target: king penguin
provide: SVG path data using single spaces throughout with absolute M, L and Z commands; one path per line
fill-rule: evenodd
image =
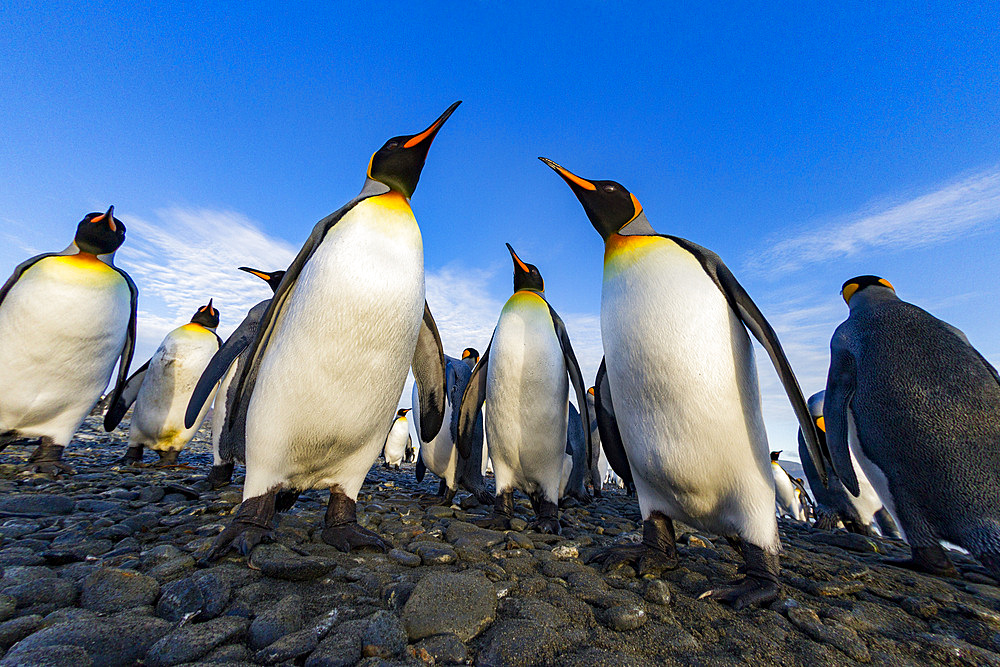
M 416 479 L 420 483 L 428 469 L 441 479 L 437 495 L 441 504 L 450 505 L 460 486 L 465 487 L 481 503 L 490 503 L 492 495 L 486 487 L 481 471 L 481 463 L 483 435 L 483 421 L 481 413 L 477 418 L 473 433 L 468 457 L 462 456 L 455 445 L 458 429 L 459 412 L 458 408 L 474 367 L 480 356 L 478 350 L 472 347 L 464 349 L 461 360 L 446 355 L 446 399 L 444 423 L 448 428 L 442 428 L 431 441 L 421 442 L 415 472 Z M 413 405 L 419 406 L 419 393 L 414 385 L 413 392 Z M 414 422 L 419 434 L 419 414 L 414 414 Z
M 506 244 L 514 265 L 514 293 L 504 305 L 490 343 L 473 372 L 461 402 L 458 431 L 458 447 L 466 457 L 471 449 L 474 423 L 485 401 L 486 429 L 496 482 L 496 492 L 493 516 L 483 524 L 509 529 L 513 513 L 513 491 L 520 488 L 530 499 L 539 519 L 532 526 L 541 532 L 559 533 L 558 506 L 562 474 L 566 459 L 569 381 L 571 381 L 582 411 L 581 420 L 587 438 L 589 459 L 589 419 L 582 376 L 565 325 L 544 297 L 544 282 L 536 266 L 522 262 L 511 246 Z
M 643 541 L 641 545 L 612 547 L 595 556 L 606 567 L 637 560 L 639 572 L 669 569 L 677 565 L 672 519 L 724 536 L 737 546 L 745 561 L 745 579 L 703 594 L 732 603 L 735 608 L 770 602 L 778 596 L 780 543 L 775 512 L 775 497 L 749 328 L 770 355 L 811 445 L 819 447 L 803 396 L 773 330 L 743 288 L 716 254 L 681 238 L 655 233 L 635 196 L 617 182 L 584 180 L 549 160 L 542 158 L 571 188 L 605 243 L 601 322 L 607 380 L 616 410 L 617 424 L 638 495 L 643 524 Z M 604 448 L 612 444 L 601 430 Z
M 100 399 L 118 362 L 118 375 L 111 397 L 119 395 L 128 373 L 134 349 L 138 290 L 126 272 L 114 265 L 114 254 L 125 240 L 126 226 L 114 216 L 113 206 L 103 213 L 88 213 L 78 225 L 74 239 L 63 252 L 39 254 L 18 265 L 0 292 L 0 449 L 19 439 L 40 439 L 28 469 L 48 474 L 73 473 L 72 468 L 61 462 L 63 451 L 80 425 Z
M 215 354 L 199 380 L 189 402 L 185 416 L 185 424 L 194 424 L 208 396 L 217 388 L 212 418 L 212 437 L 213 465 L 206 480 L 214 489 L 227 485 L 231 481 L 236 461 L 245 462 L 244 432 L 245 428 L 245 411 L 236 417 L 231 427 L 227 418 L 233 407 L 232 382 L 242 367 L 245 351 L 252 342 L 257 332 L 260 321 L 267 309 L 271 299 L 265 299 L 251 308 L 245 318 Z M 283 270 L 267 272 L 247 267 L 238 268 L 265 281 L 272 292 L 276 291 L 285 273 Z
M 911 558 L 894 564 L 942 576 L 958 574 L 939 541 L 946 540 L 967 549 L 995 578 L 1000 578 L 1000 420 L 1000 376 L 959 329 L 900 299 L 887 279 L 866 274 L 847 281 L 840 292 L 849 308 L 849 317 L 836 330 L 831 341 L 831 361 L 823 410 L 829 452 L 834 468 L 847 490 L 856 496 L 862 491 L 851 458 L 852 454 L 901 528 L 912 551 Z
M 411 408 L 397 410 L 397 415 L 387 435 L 383 448 L 383 455 L 386 467 L 399 469 L 404 459 L 406 452 L 410 445 L 410 439 L 407 415 Z
M 430 440 L 442 426 L 445 396 L 445 366 L 440 337 L 425 298 L 422 237 L 410 204 L 432 140 L 458 105 L 457 101 L 422 133 L 391 138 L 369 160 L 365 184 L 357 197 L 318 223 L 285 274 L 262 319 L 242 369 L 236 377 L 230 425 L 246 404 L 246 475 L 242 503 L 231 525 L 219 535 L 206 559 L 218 559 L 235 545 L 244 555 L 271 533 L 277 492 L 328 488 L 331 492 L 321 539 L 343 551 L 365 546 L 385 550 L 390 546 L 375 533 L 360 526 L 356 519 L 356 498 L 366 475 L 380 453 L 410 367 L 419 387 L 422 437 Z
M 800 431 L 798 437 L 800 458 L 805 476 L 815 497 L 816 528 L 833 531 L 841 522 L 848 531 L 867 536 L 873 536 L 872 523 L 876 522 L 883 537 L 901 538 L 898 528 L 871 483 L 861 470 L 855 456 L 851 453 L 852 466 L 858 479 L 860 494 L 856 497 L 847 491 L 836 472 L 828 467 L 828 482 L 825 486 L 821 483 Z M 825 422 L 823 415 L 825 391 L 820 391 L 809 398 L 808 407 L 816 425 L 820 440 L 825 446 Z
M 185 414 L 189 400 L 200 377 L 222 343 L 215 331 L 219 323 L 219 313 L 210 300 L 208 304 L 199 308 L 189 322 L 169 332 L 151 358 L 128 379 L 121 394 L 106 414 L 106 426 L 116 427 L 134 401 L 135 406 L 129 427 L 129 446 L 119 464 L 141 464 L 144 446 L 153 449 L 159 456 L 159 466 L 176 466 L 178 454 L 194 436 L 206 414 L 211 400 L 211 395 L 199 406 L 198 419 L 190 426 L 185 426 Z
M 779 516 L 788 516 L 797 521 L 807 521 L 807 507 L 804 502 L 801 489 L 794 478 L 781 466 L 778 460 L 781 451 L 771 452 L 771 469 L 774 482 L 776 497 L 776 504 Z

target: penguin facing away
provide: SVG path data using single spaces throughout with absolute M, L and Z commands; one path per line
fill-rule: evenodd
M 780 516 L 787 516 L 797 521 L 806 521 L 806 509 L 803 502 L 800 489 L 796 485 L 794 480 L 780 464 L 778 458 L 780 451 L 771 452 L 771 470 L 774 481 L 777 509 Z
M 900 299 L 889 281 L 876 276 L 860 276 L 847 281 L 841 290 L 850 314 L 836 330 L 831 341 L 831 361 L 823 410 L 829 452 L 834 468 L 847 490 L 858 496 L 861 484 L 852 464 L 852 454 L 901 528 L 912 551 L 912 558 L 892 564 L 943 576 L 958 575 L 940 543 L 943 539 L 966 548 L 994 577 L 1000 577 L 1000 421 L 1000 376 L 957 328 Z
M 243 366 L 233 382 L 233 407 L 227 420 L 231 425 L 245 409 L 246 474 L 244 499 L 232 524 L 220 534 L 206 558 L 216 560 L 234 546 L 245 554 L 271 533 L 277 495 L 280 490 L 331 489 L 321 539 L 345 552 L 358 547 L 389 548 L 384 539 L 356 523 L 356 497 L 367 473 L 379 455 L 410 366 L 419 387 L 422 437 L 431 439 L 441 427 L 444 409 L 445 367 L 439 334 L 424 296 L 423 248 L 420 232 L 409 204 L 429 148 L 439 129 L 458 105 L 457 101 L 422 133 L 391 138 L 370 158 L 365 184 L 357 198 L 318 223 L 282 279 L 262 319 Z
M 407 408 L 398 410 L 396 417 L 386 437 L 383 449 L 383 455 L 386 467 L 399 469 L 409 445 L 410 438 L 408 425 L 407 414 L 411 409 Z
M 513 492 L 516 487 L 528 495 L 538 517 L 533 527 L 541 532 L 559 533 L 558 504 L 562 471 L 566 454 L 568 407 L 568 375 L 582 410 L 581 420 L 586 437 L 589 460 L 589 419 L 582 376 L 563 321 L 544 298 L 544 282 L 536 266 L 523 262 L 507 243 L 514 266 L 514 293 L 504 305 L 490 343 L 476 367 L 461 402 L 458 431 L 458 448 L 463 455 L 469 455 L 474 423 L 485 401 L 486 431 L 496 482 L 496 493 L 493 516 L 481 524 L 509 529 L 513 513 Z
M 63 451 L 84 419 L 100 399 L 118 363 L 118 376 L 110 396 L 117 397 L 127 377 L 134 349 L 138 290 L 126 272 L 114 265 L 114 254 L 125 240 L 126 227 L 114 214 L 113 205 L 104 213 L 89 213 L 81 220 L 71 244 L 61 252 L 36 255 L 17 266 L 0 291 L 0 451 L 17 439 L 39 439 L 39 445 L 32 455 L 28 469 L 52 475 L 74 472 L 71 467 L 61 462 Z
M 549 160 L 541 158 L 569 184 L 605 243 L 601 320 L 607 379 L 614 403 L 621 445 L 627 454 L 644 521 L 644 537 L 641 545 L 613 547 L 594 556 L 606 567 L 622 562 L 636 562 L 641 574 L 677 567 L 672 519 L 723 535 L 738 545 L 746 564 L 744 580 L 702 594 L 732 603 L 735 608 L 770 602 L 778 596 L 779 547 L 774 492 L 749 329 L 768 352 L 812 448 L 819 448 L 804 398 L 774 332 L 749 296 L 717 255 L 687 240 L 654 232 L 635 196 L 617 182 L 584 180 Z M 608 437 L 601 431 L 602 444 L 609 449 Z
M 595 393 L 595 386 L 588 389 L 586 398 L 589 413 L 591 420 L 590 428 L 592 448 L 590 466 L 591 481 L 595 497 L 601 497 L 603 486 L 607 478 L 608 466 L 607 460 L 601 448 L 599 429 L 596 418 Z
M 446 400 L 444 422 L 446 428 L 442 428 L 432 440 L 420 443 L 420 451 L 415 471 L 416 481 L 421 482 L 428 469 L 441 479 L 437 495 L 442 505 L 450 505 L 460 486 L 464 486 L 481 503 L 492 502 L 492 495 L 486 487 L 480 471 L 483 434 L 483 421 L 481 413 L 474 428 L 469 457 L 462 457 L 455 445 L 458 428 L 459 412 L 458 408 L 480 353 L 474 348 L 465 348 L 461 360 L 445 355 L 446 367 Z M 413 387 L 413 405 L 419 405 L 417 386 Z M 414 419 L 419 434 L 419 415 L 415 415 Z
M 251 308 L 245 318 L 215 354 L 199 380 L 192 395 L 185 414 L 185 426 L 189 427 L 195 423 L 203 405 L 207 403 L 211 394 L 215 391 L 215 401 L 212 419 L 212 435 L 213 465 L 207 478 L 213 489 L 225 486 L 231 481 L 236 461 L 245 462 L 244 445 L 245 411 L 238 415 L 230 427 L 227 418 L 233 406 L 232 382 L 242 367 L 245 352 L 252 342 L 260 322 L 271 300 L 265 299 Z M 238 268 L 265 281 L 273 292 L 277 290 L 285 271 L 266 272 L 248 267 Z
M 571 402 L 568 407 L 567 438 L 565 451 L 570 460 L 570 468 L 564 489 L 560 493 L 560 499 L 572 499 L 579 503 L 588 504 L 593 501 L 591 495 L 586 486 L 586 481 L 591 478 L 590 461 L 590 455 L 593 447 L 588 448 L 587 430 L 582 423 L 583 419 L 580 413 Z M 593 420 L 587 419 L 588 424 Z M 589 403 L 587 407 L 589 413 Z
M 847 491 L 836 472 L 828 467 L 828 483 L 823 487 L 799 431 L 799 451 L 804 473 L 814 494 L 816 503 L 816 528 L 833 531 L 841 522 L 847 531 L 867 536 L 873 536 L 872 525 L 873 521 L 877 524 L 883 537 L 901 538 L 898 528 L 871 483 L 860 468 L 855 456 L 851 454 L 852 465 L 858 480 L 860 493 L 857 497 Z M 808 407 L 816 425 L 821 443 L 825 446 L 825 422 L 823 415 L 825 391 L 819 391 L 808 399 Z
M 135 405 L 129 429 L 129 447 L 118 464 L 139 464 L 142 460 L 144 446 L 152 449 L 160 456 L 159 465 L 168 466 L 177 465 L 177 455 L 196 433 L 207 412 L 211 399 L 211 395 L 199 406 L 198 419 L 189 427 L 185 425 L 185 414 L 191 394 L 208 363 L 222 343 L 215 331 L 219 323 L 219 313 L 210 300 L 208 304 L 199 308 L 188 323 L 169 332 L 152 357 L 129 378 L 117 401 L 110 407 L 106 416 L 106 424 L 117 425 L 134 401 Z

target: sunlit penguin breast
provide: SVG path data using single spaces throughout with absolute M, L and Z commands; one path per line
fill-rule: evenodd
M 342 475 L 352 479 L 343 485 L 349 496 L 359 469 L 366 469 L 378 455 L 412 359 L 424 304 L 423 257 L 421 235 L 406 199 L 394 192 L 360 201 L 330 229 L 302 271 L 275 326 L 262 360 L 247 416 L 247 497 L 265 492 L 273 483 L 288 482 L 301 488 L 338 483 Z
M 759 515 L 756 530 L 767 532 L 773 527 L 774 488 L 762 418 L 752 346 L 743 324 L 731 310 L 724 295 L 694 256 L 669 239 L 659 237 L 612 235 L 606 246 L 601 321 L 608 373 L 623 439 L 632 467 L 644 515 L 653 508 L 723 534 L 740 525 L 745 531 L 749 515 Z M 768 545 L 772 537 L 761 537 L 756 543 Z

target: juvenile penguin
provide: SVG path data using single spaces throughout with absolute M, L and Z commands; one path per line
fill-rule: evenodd
M 236 461 L 245 462 L 244 432 L 245 428 L 245 411 L 236 416 L 232 428 L 228 424 L 228 415 L 233 406 L 232 382 L 242 367 L 245 351 L 252 342 L 260 322 L 271 300 L 265 299 L 251 308 L 242 322 L 215 354 L 199 380 L 187 408 L 185 423 L 194 423 L 207 398 L 217 387 L 212 420 L 212 435 L 213 465 L 206 480 L 215 488 L 225 486 L 231 481 Z M 277 290 L 285 271 L 266 272 L 248 267 L 238 268 L 265 281 L 273 292 Z
M 232 524 L 220 534 L 206 559 L 217 559 L 235 545 L 244 555 L 271 533 L 277 492 L 329 488 L 330 498 L 321 539 L 343 551 L 366 546 L 384 550 L 390 546 L 375 533 L 360 526 L 356 519 L 356 498 L 365 477 L 380 453 L 410 366 L 419 388 L 422 438 L 432 439 L 442 425 L 445 394 L 445 367 L 439 334 L 425 299 L 422 237 L 409 204 L 433 138 L 457 106 L 457 101 L 422 133 L 392 138 L 371 156 L 362 192 L 339 210 L 319 222 L 285 274 L 262 319 L 242 369 L 233 381 L 234 407 L 228 420 L 231 425 L 246 405 L 246 474 L 243 501 Z
M 28 468 L 45 474 L 72 473 L 72 469 L 61 461 L 64 448 L 87 415 L 99 401 L 118 362 L 118 376 L 111 396 L 118 396 L 127 377 L 134 349 L 138 290 L 126 272 L 114 265 L 114 254 L 125 240 L 125 225 L 114 216 L 112 206 L 104 213 L 88 213 L 78 225 L 74 239 L 63 252 L 39 254 L 18 265 L 0 290 L 0 449 L 19 439 L 41 439 Z
M 826 486 L 821 483 L 800 431 L 798 437 L 800 458 L 805 476 L 816 499 L 816 528 L 833 531 L 841 522 L 848 531 L 868 536 L 874 535 L 871 527 L 874 519 L 884 537 L 901 538 L 898 528 L 871 483 L 861 470 L 855 456 L 851 453 L 852 466 L 858 479 L 860 494 L 855 496 L 847 491 L 836 472 L 828 468 L 828 482 Z M 820 440 L 825 444 L 825 425 L 823 410 L 825 391 L 820 391 L 809 398 L 808 407 L 816 425 Z
M 899 525 L 912 549 L 912 558 L 895 564 L 945 577 L 958 574 L 939 542 L 943 539 L 966 548 L 994 577 L 1000 577 L 1000 415 L 1000 376 L 957 328 L 900 299 L 889 281 L 876 276 L 860 276 L 846 281 L 841 292 L 851 312 L 835 332 L 831 344 L 831 360 L 823 411 L 829 450 L 834 468 L 847 490 L 858 496 L 861 487 L 850 454 L 854 454 L 860 466 Z
M 770 355 L 811 445 L 818 446 L 805 401 L 775 334 L 750 297 L 715 253 L 681 238 L 655 233 L 635 196 L 617 182 L 584 180 L 549 160 L 541 158 L 568 183 L 605 243 L 601 327 L 608 383 L 616 413 L 620 440 L 627 454 L 644 521 L 644 537 L 642 545 L 614 547 L 596 555 L 606 567 L 637 560 L 640 573 L 677 567 L 672 519 L 722 535 L 738 546 L 746 563 L 744 580 L 704 593 L 731 603 L 737 608 L 769 602 L 777 598 L 780 548 L 775 511 L 775 498 L 749 328 Z M 612 445 L 602 428 L 601 439 L 606 450 Z
M 464 486 L 481 503 L 489 503 L 493 496 L 486 487 L 481 474 L 481 458 L 483 435 L 483 420 L 480 413 L 474 428 L 469 456 L 465 457 L 460 454 L 455 444 L 458 428 L 459 412 L 457 408 L 461 401 L 475 365 L 479 358 L 479 352 L 474 348 L 465 348 L 461 360 L 446 355 L 446 399 L 444 421 L 446 428 L 442 428 L 432 440 L 420 443 L 420 451 L 415 471 L 417 482 L 422 481 L 427 469 L 440 478 L 438 494 L 443 505 L 450 505 L 460 486 Z M 415 385 L 412 398 L 415 405 L 419 405 L 418 391 Z M 419 432 L 419 415 L 415 415 L 414 420 Z
M 461 403 L 458 433 L 458 449 L 466 456 L 470 450 L 474 423 L 485 401 L 486 408 L 486 429 L 496 482 L 496 493 L 493 517 L 483 523 L 490 526 L 508 528 L 513 517 L 513 491 L 518 488 L 528 495 L 538 516 L 533 527 L 541 532 L 559 533 L 558 504 L 562 472 L 566 455 L 569 381 L 571 381 L 583 413 L 581 419 L 589 450 L 589 419 L 582 376 L 564 324 L 545 298 L 543 278 L 536 267 L 521 260 L 511 246 L 507 244 L 514 266 L 514 293 L 504 305 L 490 343 L 472 374 Z
M 386 437 L 383 449 L 383 455 L 386 467 L 399 469 L 410 445 L 409 427 L 407 418 L 407 414 L 411 408 L 397 410 L 397 415 Z
M 129 378 L 121 394 L 108 411 L 106 425 L 116 426 L 134 401 L 135 405 L 129 429 L 129 446 L 119 464 L 141 464 L 144 446 L 152 449 L 160 456 L 159 465 L 165 466 L 176 465 L 178 454 L 196 433 L 207 412 L 211 395 L 200 406 L 197 420 L 189 427 L 185 425 L 185 414 L 189 400 L 200 377 L 222 342 L 215 331 L 219 323 L 219 312 L 210 302 L 199 308 L 188 323 L 169 332 L 152 357 Z
M 806 508 L 803 503 L 801 492 L 794 480 L 780 464 L 778 458 L 780 451 L 771 452 L 771 468 L 775 489 L 777 510 L 780 516 L 788 516 L 797 521 L 806 521 Z

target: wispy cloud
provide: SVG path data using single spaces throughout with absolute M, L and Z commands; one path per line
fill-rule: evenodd
M 881 249 L 901 250 L 934 244 L 964 235 L 985 231 L 1000 224 L 1000 165 L 941 186 L 935 190 L 905 201 L 875 204 L 848 216 L 814 225 L 819 228 L 779 242 L 755 257 L 749 264 L 752 269 L 778 275 L 812 264 L 851 256 L 868 250 Z

